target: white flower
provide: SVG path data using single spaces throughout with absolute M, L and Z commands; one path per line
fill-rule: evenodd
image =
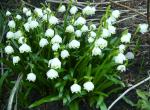
M 95 41 L 95 46 L 100 47 L 102 49 L 108 46 L 106 45 L 108 44 L 106 40 L 102 38 L 100 38 Z
M 47 29 L 45 33 L 46 38 L 47 37 L 51 37 L 51 39 L 54 35 L 54 30 L 52 29 Z
M 111 34 L 115 34 L 116 32 L 116 27 L 112 26 L 113 25 L 108 25 L 108 30 Z
M 92 13 L 92 15 L 95 14 L 96 8 L 94 7 L 92 7 L 91 15 Z
M 54 43 L 52 46 L 52 50 L 55 51 L 57 51 L 60 47 L 61 46 L 57 43 Z
M 25 14 L 28 10 L 26 7 L 23 7 L 23 13 Z
M 55 35 L 51 40 L 51 42 L 52 44 L 57 43 L 62 43 L 62 39 L 59 35 Z
M 39 25 L 39 23 L 35 20 L 34 20 L 30 22 L 29 25 L 31 29 L 34 29 L 38 27 Z
M 134 55 L 133 52 L 127 52 L 125 56 L 126 58 L 130 60 L 130 59 L 134 59 Z
M 64 59 L 69 57 L 70 56 L 68 51 L 67 50 L 63 50 L 62 52 L 61 50 L 61 58 Z
M 143 34 L 147 32 L 148 32 L 148 24 L 144 24 L 146 23 L 142 24 L 139 24 L 140 32 Z
M 55 16 L 50 16 L 49 21 L 50 24 L 55 25 L 59 23 L 58 17 L 57 19 Z
M 21 15 L 16 15 L 16 19 L 21 20 L 22 19 Z
M 31 10 L 29 10 L 26 12 L 26 16 L 31 16 L 32 12 L 31 14 Z
M 36 78 L 36 75 L 34 73 L 31 73 L 27 74 L 27 80 L 34 82 L 35 82 Z
M 44 20 L 42 21 L 47 21 L 48 19 L 48 14 L 44 14 L 46 15 L 43 15 L 42 19 Z
M 112 10 L 112 15 L 114 18 L 118 18 L 120 15 L 120 11 L 118 10 L 114 10 L 113 12 Z
M 29 32 L 30 28 L 30 24 L 28 22 L 24 24 L 24 27 L 27 32 Z
M 48 40 L 44 38 L 42 38 L 39 43 L 39 46 L 43 48 L 44 46 L 48 45 Z
M 15 28 L 16 26 L 16 24 L 14 20 L 12 20 L 8 22 L 9 29 L 10 28 Z
M 126 33 L 128 34 L 124 34 L 121 38 L 121 42 L 124 43 L 130 43 L 131 35 L 131 33 Z
M 28 45 L 24 43 L 25 44 L 22 44 L 19 48 L 20 53 L 23 53 L 28 52 L 26 53 L 31 52 L 31 47 Z
M 42 9 L 38 8 L 36 8 L 34 9 L 35 15 L 36 13 L 38 17 L 43 17 L 43 14 Z
M 7 11 L 6 14 L 6 16 L 10 16 L 11 15 L 10 11 Z
M 86 15 L 91 15 L 95 14 L 96 9 L 95 8 L 95 7 L 86 6 L 82 11 L 83 14 Z
M 95 56 L 103 54 L 102 53 L 100 48 L 98 47 L 94 47 L 92 51 L 92 56 Z
M 15 39 L 18 39 L 23 36 L 23 33 L 19 30 L 16 32 L 15 32 L 14 36 L 15 34 Z
M 33 19 L 33 18 L 34 17 L 30 16 L 27 21 L 28 21 L 29 24 Z
M 70 26 L 67 26 L 65 32 L 72 33 L 74 32 L 74 27 L 72 25 L 68 25 Z
M 90 25 L 90 30 L 96 30 L 96 26 L 97 25 L 94 24 Z
M 88 26 L 84 25 L 83 25 L 81 29 L 82 32 L 87 32 L 88 30 Z
M 59 77 L 58 72 L 56 70 L 52 69 L 51 69 L 46 73 L 47 77 L 47 78 L 54 79 L 58 77 Z
M 12 46 L 9 46 L 9 45 L 4 48 L 6 49 L 4 49 L 6 54 L 10 54 L 14 53 L 14 48 L 13 50 Z
M 123 63 L 126 59 L 125 55 L 121 53 L 118 54 L 118 55 L 114 57 L 115 63 L 119 64 L 123 64 Z
M 120 45 L 119 46 L 119 52 L 122 53 L 125 51 L 126 46 L 122 44 Z
M 116 18 L 115 18 L 112 16 L 111 16 L 105 21 L 109 24 L 107 25 L 111 25 L 115 23 L 116 22 Z
M 50 60 L 49 59 L 48 67 L 51 67 L 53 69 L 60 69 L 61 67 L 61 63 L 59 59 L 58 58 L 54 58 Z
M 102 38 L 106 38 L 112 35 L 110 34 L 112 33 L 108 32 L 110 31 L 104 28 L 102 30 L 102 35 L 101 36 Z
M 72 93 L 77 93 L 81 92 L 81 86 L 77 84 L 73 84 L 70 88 Z
M 6 38 L 9 39 L 14 38 L 15 34 L 13 32 L 9 31 L 8 33 L 7 31 Z
M 82 33 L 82 31 L 80 30 L 76 30 L 75 33 L 76 37 L 81 37 Z
M 50 8 L 46 8 L 43 12 L 45 13 L 43 14 L 50 14 L 51 12 Z
M 18 43 L 21 44 L 25 43 L 25 38 L 24 37 L 20 37 L 18 40 Z
M 82 25 L 86 24 L 86 22 L 85 18 L 81 17 L 79 17 L 74 23 L 75 26 Z
M 89 37 L 88 40 L 89 43 L 91 43 L 95 40 L 94 39 L 93 37 Z
M 13 59 L 13 63 L 14 65 L 20 61 L 20 57 L 18 56 L 14 56 Z
M 33 29 L 38 27 L 39 25 L 39 24 L 36 20 L 32 20 L 24 24 L 24 27 L 27 32 L 29 32 L 30 29 Z
M 96 38 L 94 37 L 96 37 L 96 33 L 93 31 L 90 32 L 90 37 Z
M 66 9 L 65 5 L 61 5 L 63 6 L 59 7 L 58 12 L 61 12 L 62 13 L 66 11 Z
M 119 65 L 117 68 L 118 71 L 125 72 L 126 70 L 126 69 L 125 65 Z
M 84 89 L 88 91 L 88 92 L 93 91 L 94 87 L 94 84 L 90 81 L 86 82 L 83 84 Z
M 76 14 L 78 10 L 79 9 L 75 6 L 73 6 L 72 8 L 71 6 L 70 12 L 72 15 Z
M 75 49 L 80 47 L 80 42 L 76 40 L 72 40 L 69 44 L 69 48 L 71 49 Z

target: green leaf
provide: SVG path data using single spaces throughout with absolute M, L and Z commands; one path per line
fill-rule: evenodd
M 22 74 L 20 75 L 19 75 L 17 80 L 13 88 L 9 97 L 8 102 L 7 110 L 12 110 L 13 103 L 14 99 L 14 97 L 19 87 L 19 85 L 23 76 Z
M 47 96 L 37 101 L 36 101 L 29 106 L 29 108 L 32 108 L 40 105 L 45 103 L 52 102 L 60 100 L 60 97 L 56 95 L 52 96 L 52 95 L 48 96 Z
M 101 104 L 102 104 L 104 100 L 103 96 L 100 95 L 97 101 L 97 103 L 96 107 L 99 108 Z
M 125 84 L 118 78 L 114 75 L 115 76 L 109 75 L 105 75 L 107 79 L 111 81 L 115 84 L 119 84 L 123 86 L 124 88 L 125 86 Z
M 145 100 L 147 100 L 147 98 L 146 93 L 140 90 L 137 90 L 136 92 L 139 97 Z
M 100 106 L 100 110 L 107 110 L 107 109 L 106 105 L 103 101 Z
M 74 94 L 71 98 L 70 102 L 72 102 L 78 98 L 80 98 L 86 95 L 87 93 L 83 91 L 82 92 L 78 94 Z
M 92 65 L 90 63 L 89 66 L 87 68 L 87 76 L 90 76 L 91 75 Z
M 73 102 L 69 105 L 69 110 L 79 110 L 79 105 L 77 101 Z
M 11 69 L 14 71 L 12 72 L 19 73 L 21 71 L 19 70 L 24 70 L 24 68 L 20 66 L 18 68 L 14 66 L 12 62 L 4 58 L 0 58 L 0 62 L 2 62 L 6 65 Z
M 96 107 L 99 108 L 101 109 L 99 110 L 107 110 L 107 108 L 104 102 L 104 97 L 100 95 L 97 101 L 97 103 Z
M 118 39 L 119 38 L 115 37 L 110 41 L 110 45 L 113 45 Z
M 133 107 L 137 105 L 127 97 L 125 96 L 124 95 L 123 99 L 126 103 Z
M 9 71 L 6 71 L 2 76 L 1 74 L 0 83 L 0 95 L 1 97 L 2 89 L 2 88 L 4 81 L 8 75 Z

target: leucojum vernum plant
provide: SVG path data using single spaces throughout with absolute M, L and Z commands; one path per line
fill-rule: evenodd
M 3 58 L 4 63 L 7 62 L 8 69 L 15 75 L 22 75 L 18 89 L 17 88 L 18 94 L 17 95 L 20 102 L 18 103 L 27 108 L 33 108 L 45 103 L 56 102 L 63 102 L 63 106 L 68 106 L 70 110 L 78 110 L 81 102 L 85 102 L 92 108 L 98 108 L 101 110 L 106 110 L 107 108 L 105 101 L 110 95 L 125 87 L 125 84 L 121 81 L 120 74 L 121 72 L 125 72 L 128 65 L 134 57 L 133 52 L 127 51 L 127 49 L 133 37 L 136 37 L 136 34 L 132 35 L 127 29 L 123 30 L 117 30 L 116 23 L 120 16 L 121 12 L 118 10 L 111 10 L 110 6 L 108 6 L 103 16 L 99 18 L 100 22 L 96 23 L 89 19 L 97 12 L 95 7 L 90 5 L 80 9 L 71 2 L 67 5 L 62 4 L 54 11 L 51 10 L 49 5 L 43 5 L 43 7 L 34 9 L 26 6 L 22 7 L 22 11 L 16 13 L 6 12 L 6 16 L 8 20 L 8 26 L 9 30 L 6 34 L 6 39 L 5 46 L 3 49 L 6 54 L 6 58 Z M 143 34 L 148 31 L 148 25 L 144 23 L 139 25 L 135 33 L 140 32 Z M 30 94 L 38 94 L 35 98 Z

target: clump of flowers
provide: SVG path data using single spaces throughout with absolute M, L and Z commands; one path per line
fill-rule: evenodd
M 4 49 L 5 52 L 12 61 L 13 67 L 18 69 L 16 69 L 18 73 L 23 74 L 23 79 L 22 79 L 24 83 L 30 83 L 35 85 L 35 89 L 41 93 L 40 91 L 44 90 L 48 91 L 45 95 L 51 95 L 53 99 L 55 96 L 57 100 L 62 100 L 65 105 L 69 105 L 74 102 L 79 103 L 81 98 L 86 98 L 91 106 L 98 106 L 98 108 L 101 108 L 101 103 L 99 103 L 99 98 L 104 99 L 113 93 L 113 90 L 110 90 L 110 87 L 116 84 L 115 89 L 125 86 L 120 79 L 118 73 L 126 71 L 129 59 L 134 59 L 134 54 L 131 52 L 127 52 L 128 45 L 131 41 L 133 35 L 127 30 L 117 33 L 115 23 L 120 16 L 121 12 L 118 10 L 111 10 L 109 6 L 106 12 L 100 20 L 100 25 L 95 25 L 92 21 L 88 23 L 87 19 L 96 13 L 96 8 L 93 6 L 87 6 L 80 11 L 75 5 L 66 6 L 64 5 L 60 5 L 57 10 L 53 11 L 47 6 L 40 8 L 31 9 L 27 7 L 23 7 L 21 14 L 17 13 L 14 17 L 12 12 L 7 11 L 5 16 L 8 16 L 9 20 L 8 24 L 9 30 L 6 35 L 7 40 L 6 45 Z M 148 31 L 148 24 L 139 24 L 139 30 L 142 34 Z M 62 19 L 57 17 L 56 11 L 62 15 Z M 29 107 L 39 106 L 34 104 Z

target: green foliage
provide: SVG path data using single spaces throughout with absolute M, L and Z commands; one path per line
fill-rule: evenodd
M 21 80 L 23 76 L 24 75 L 19 75 L 17 80 L 16 81 L 14 86 L 9 97 L 8 103 L 7 110 L 12 110 L 13 106 L 13 104 L 14 98 L 19 88 L 19 85 Z
M 2 97 L 2 90 L 4 89 L 2 89 L 4 85 L 4 81 L 5 81 L 9 73 L 9 71 L 5 71 L 7 72 L 3 72 L 5 73 L 1 75 L 0 80 L 0 97 Z
M 150 93 L 145 91 L 139 90 L 136 91 L 136 92 L 139 98 L 138 102 L 137 103 L 137 108 L 139 108 L 141 110 L 150 110 L 150 105 L 149 107 L 150 103 Z
M 150 103 L 150 93 L 146 91 L 138 89 L 137 88 L 136 93 L 138 97 L 137 103 L 134 102 L 136 101 L 131 101 L 133 100 L 126 97 L 123 97 L 124 101 L 132 107 L 133 107 L 139 110 L 150 110 L 150 105 L 149 107 Z
M 84 14 L 80 11 L 76 14 L 70 16 L 70 9 L 73 5 L 71 2 L 63 15 L 56 11 L 47 13 L 47 20 L 44 20 L 40 17 L 38 17 L 38 13 L 31 13 L 31 18 L 24 15 L 20 12 L 14 13 L 10 16 L 8 16 L 8 19 L 13 19 L 16 24 L 16 28 L 12 28 L 10 25 L 9 31 L 16 33 L 19 29 L 22 33 L 22 37 L 24 38 L 23 43 L 19 43 L 19 38 L 7 38 L 6 45 L 12 46 L 15 52 L 9 55 L 4 48 L 7 58 L 0 58 L 0 62 L 3 62 L 8 68 L 8 70 L 11 70 L 12 75 L 16 75 L 21 74 L 21 75 L 15 83 L 13 88 L 11 92 L 8 104 L 8 110 L 11 110 L 15 96 L 17 101 L 19 101 L 18 105 L 22 107 L 31 109 L 39 106 L 45 103 L 57 102 L 62 101 L 64 106 L 68 106 L 69 110 L 79 110 L 79 106 L 81 102 L 85 99 L 91 107 L 95 107 L 101 110 L 107 110 L 107 106 L 105 103 L 105 99 L 114 93 L 126 86 L 121 80 L 120 75 L 120 71 L 117 70 L 118 64 L 113 59 L 120 53 L 118 46 L 122 44 L 121 39 L 122 35 L 128 34 L 128 30 L 124 30 L 123 32 L 115 33 L 111 34 L 109 37 L 103 38 L 102 36 L 104 27 L 106 30 L 110 24 L 106 20 L 111 16 L 112 12 L 109 5 L 107 8 L 105 13 L 100 20 L 100 24 L 96 30 L 89 29 L 87 32 L 82 32 L 82 36 L 80 38 L 75 35 L 75 33 L 69 33 L 65 30 L 68 25 L 73 25 L 77 18 L 81 16 L 88 18 L 88 16 Z M 62 43 L 57 51 L 52 50 L 52 46 L 53 46 L 51 37 L 46 37 L 45 32 L 48 28 L 52 28 L 55 32 L 55 36 L 57 34 L 61 36 L 62 40 Z M 93 49 L 95 46 L 95 42 L 100 38 L 106 39 L 108 44 L 103 48 L 98 47 L 102 53 L 101 55 L 93 55 Z M 76 92 L 69 90 L 73 84 L 78 84 L 84 86 L 85 82 L 90 82 L 94 85 L 93 89 L 88 91 L 85 87 L 80 90 Z M 61 68 L 56 68 L 48 67 L 49 61 L 54 58 L 61 59 Z M 57 16 L 60 14 L 61 18 L 60 24 L 50 24 L 48 20 L 50 16 Z M 35 28 L 27 30 L 24 25 L 30 21 L 35 20 L 39 25 Z M 55 78 L 47 77 L 46 79 L 46 74 L 49 69 L 54 69 L 60 75 Z M 80 43 L 80 47 L 76 49 L 69 48 L 69 44 L 72 40 L 76 40 Z M 31 48 L 31 52 L 26 52 L 22 53 L 19 49 L 23 44 L 28 44 Z M 64 59 L 61 57 L 60 52 L 65 49 L 69 50 L 69 54 L 70 54 L 68 58 Z M 39 43 L 42 38 L 46 38 L 48 40 L 49 44 L 41 48 Z M 95 32 L 96 35 L 93 42 L 89 43 L 88 40 L 91 31 Z M 15 64 L 11 59 L 18 55 L 21 60 Z M 34 73 L 37 79 L 31 80 L 28 78 L 29 73 Z M 36 97 L 36 100 L 31 100 L 32 93 L 34 90 L 39 97 Z M 0 80 L 0 88 L 2 87 L 3 81 L 7 76 L 9 74 L 5 74 Z M 22 20 L 17 20 L 15 16 L 18 14 L 22 15 Z M 81 30 L 82 25 L 77 25 L 79 26 L 74 26 L 75 30 Z M 46 11 L 49 6 L 43 5 L 42 10 Z M 128 61 L 122 63 L 124 67 L 128 65 Z M 90 28 L 91 23 L 87 22 L 86 25 Z M 17 103 L 15 107 L 17 108 Z M 31 25 L 35 25 L 35 23 Z
M 59 97 L 55 95 L 54 96 L 50 95 L 51 96 L 47 96 L 35 102 L 28 107 L 31 108 L 32 108 L 40 105 L 44 103 L 57 101 L 60 100 L 60 97 Z

